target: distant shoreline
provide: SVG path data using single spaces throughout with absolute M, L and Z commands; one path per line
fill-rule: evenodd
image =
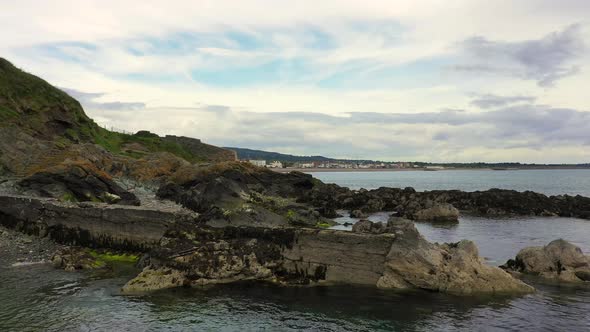
M 576 167 L 532 167 L 528 168 L 522 167 L 524 168 L 514 168 L 497 170 L 492 168 L 455 168 L 435 169 L 413 168 L 386 168 L 382 169 L 372 168 L 302 168 L 269 168 L 272 170 L 281 173 L 287 173 L 293 171 L 308 173 L 333 172 L 402 172 L 417 171 L 422 172 L 445 171 L 461 170 L 462 171 L 495 171 L 500 172 L 507 171 L 530 170 L 589 170 L 590 168 Z

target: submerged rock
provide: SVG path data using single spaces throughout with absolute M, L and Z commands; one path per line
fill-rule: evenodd
M 547 245 L 543 247 L 528 247 L 521 250 L 514 259 L 509 260 L 502 268 L 511 271 L 541 276 L 541 277 L 558 281 L 573 282 L 590 282 L 590 257 L 583 254 L 580 248 L 562 239 L 558 239 L 551 242 Z

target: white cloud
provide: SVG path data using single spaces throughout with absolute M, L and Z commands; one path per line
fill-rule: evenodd
M 544 79 L 544 61 L 530 67 L 525 56 L 521 68 L 534 68 L 530 75 L 491 77 L 477 73 L 459 74 L 445 68 L 465 58 L 465 53 L 455 45 L 478 35 L 504 54 L 507 46 L 538 41 L 573 24 L 580 24 L 580 41 L 589 42 L 590 5 L 584 0 L 563 0 L 558 7 L 550 0 L 372 1 L 181 1 L 74 1 L 57 0 L 47 4 L 32 0 L 4 3 L 0 15 L 0 54 L 19 66 L 44 78 L 56 85 L 81 91 L 103 93 L 86 105 L 90 114 L 101 122 L 133 130 L 145 128 L 162 133 L 186 134 L 224 145 L 243 142 L 262 145 L 263 140 L 275 140 L 269 147 L 306 154 L 350 154 L 355 157 L 374 156 L 386 159 L 442 159 L 452 161 L 497 158 L 504 160 L 538 161 L 549 156 L 571 161 L 587 161 L 588 155 L 577 143 L 560 143 L 560 153 L 550 144 L 541 148 L 537 137 L 514 137 L 495 149 L 482 137 L 495 129 L 480 123 L 469 125 L 450 133 L 446 124 L 347 124 L 338 126 L 304 118 L 276 124 L 263 114 L 301 112 L 346 117 L 352 112 L 401 113 L 408 114 L 439 112 L 443 109 L 466 109 L 470 115 L 489 111 L 472 107 L 472 94 L 509 97 L 529 96 L 521 101 L 570 108 L 580 111 L 589 110 L 585 88 L 590 83 L 587 75 L 590 58 L 587 54 L 557 62 L 552 73 L 562 77 L 565 69 L 579 67 L 579 72 L 561 79 L 550 88 L 536 85 L 537 81 Z M 252 74 L 248 70 L 277 62 L 279 67 L 256 69 L 260 78 L 247 84 L 213 84 L 216 75 L 227 81 Z M 206 105 L 224 105 L 229 111 L 205 109 Z M 208 71 L 210 76 L 194 75 L 195 71 Z M 508 144 L 524 146 L 506 150 Z M 124 109 L 125 105 L 135 106 L 135 110 Z M 249 43 L 262 42 L 254 48 Z M 277 73 L 269 78 L 262 74 Z M 251 119 L 261 119 L 257 125 Z

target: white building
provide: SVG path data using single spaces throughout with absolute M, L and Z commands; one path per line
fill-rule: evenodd
M 257 166 L 264 167 L 266 166 L 266 160 L 249 160 L 250 163 Z
M 314 167 L 314 163 L 301 163 L 300 166 L 300 168 L 312 168 Z
M 279 161 L 273 161 L 270 164 L 266 165 L 268 168 L 283 168 L 283 164 Z

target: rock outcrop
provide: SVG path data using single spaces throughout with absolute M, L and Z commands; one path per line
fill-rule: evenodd
M 463 240 L 457 243 L 435 244 L 426 241 L 418 232 L 411 221 L 392 217 L 384 228 L 385 232 L 396 234 L 396 238 L 391 247 L 386 257 L 384 270 L 376 285 L 381 288 L 402 289 L 419 289 L 463 295 L 478 293 L 489 293 L 493 294 L 506 293 L 523 293 L 532 292 L 533 288 L 515 279 L 499 268 L 486 265 L 479 256 L 477 248 L 473 242 L 467 240 Z
M 392 289 L 420 289 L 466 295 L 477 293 L 497 294 L 501 293 L 520 294 L 534 291 L 531 287 L 514 278 L 501 269 L 483 264 L 473 243 L 464 241 L 454 244 L 439 245 L 430 243 L 420 236 L 412 222 L 404 219 L 393 218 L 386 224 L 375 225 L 369 221 L 362 222 L 368 227 L 356 228 L 356 232 L 299 228 L 211 227 L 207 226 L 193 227 L 186 225 L 179 229 L 167 232 L 165 244 L 151 252 L 150 264 L 139 276 L 128 283 L 123 289 L 131 292 L 152 290 L 158 287 L 193 286 L 249 280 L 263 280 L 288 284 L 327 284 L 340 283 L 364 285 Z M 159 282 L 157 277 L 165 271 L 167 276 Z
M 64 203 L 54 199 L 35 198 L 22 196 L 0 196 L 0 224 L 6 227 L 43 237 L 48 237 L 61 244 L 135 251 L 144 251 L 160 245 L 160 241 L 169 228 L 176 223 L 187 220 L 191 222 L 196 219 L 196 215 L 187 211 L 165 211 L 132 206 L 114 205 L 87 202 L 79 203 Z
M 28 192 L 43 197 L 49 197 L 61 199 L 65 201 L 80 202 L 87 201 L 126 205 L 139 205 L 140 203 L 135 195 L 125 190 L 115 183 L 110 175 L 100 170 L 93 164 L 87 161 L 64 161 L 62 163 L 38 172 L 20 181 L 19 186 Z
M 322 216 L 322 208 L 314 208 L 306 204 L 300 203 L 296 200 L 317 183 L 311 176 L 303 173 L 294 172 L 286 174 L 279 173 L 245 163 L 235 162 L 231 163 L 220 163 L 210 167 L 187 167 L 172 175 L 169 182 L 159 188 L 157 194 L 159 198 L 172 200 L 192 210 L 201 214 L 201 222 L 218 227 L 234 225 L 265 227 L 290 226 L 303 226 L 330 225 L 335 223 Z
M 395 212 L 398 216 L 415 220 L 423 215 L 438 211 L 437 206 L 444 206 L 446 211 L 445 216 L 454 218 L 456 212 L 454 208 L 465 213 L 486 216 L 558 216 L 590 219 L 590 198 L 581 196 L 549 196 L 528 191 L 520 192 L 512 190 L 492 189 L 484 191 L 467 192 L 456 190 L 441 190 L 418 192 L 412 188 L 380 188 L 373 190 L 351 190 L 331 184 L 315 185 L 299 200 L 321 208 L 329 214 L 334 214 L 337 209 L 359 210 L 366 214 L 382 211 L 388 211 Z
M 366 221 L 364 227 L 357 226 L 353 232 L 294 226 L 270 227 L 212 225 L 202 222 L 201 217 L 190 213 L 165 212 L 137 207 L 90 203 L 66 204 L 56 200 L 0 196 L 0 224 L 32 234 L 49 237 L 63 244 L 149 253 L 143 261 L 147 268 L 125 287 L 126 291 L 134 292 L 181 286 L 197 286 L 246 280 L 262 280 L 288 284 L 329 284 L 340 283 L 399 289 L 420 289 L 461 294 L 486 293 L 525 293 L 533 290 L 503 271 L 483 264 L 474 245 L 466 240 L 457 244 L 438 245 L 430 243 L 420 236 L 411 221 L 392 217 L 387 224 L 376 224 Z M 54 257 L 55 264 L 67 269 L 92 268 L 96 263 L 88 255 L 75 252 Z
M 509 271 L 535 275 L 552 280 L 568 282 L 590 282 L 590 257 L 583 254 L 580 248 L 562 239 L 558 239 L 551 242 L 547 245 L 543 247 L 528 247 L 520 251 L 515 258 L 510 260 L 502 267 Z

